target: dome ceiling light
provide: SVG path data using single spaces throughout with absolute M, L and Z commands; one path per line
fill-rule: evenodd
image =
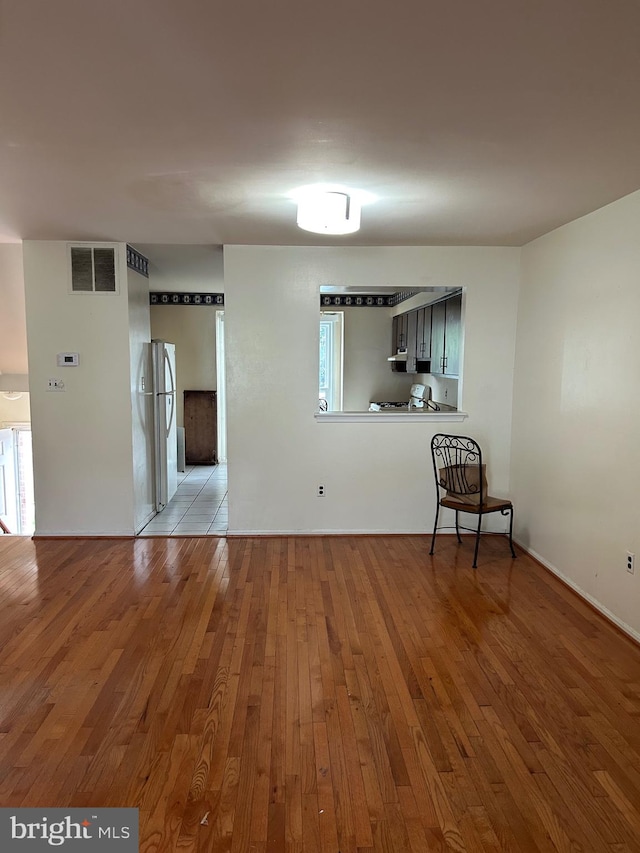
M 297 223 L 300 228 L 315 233 L 337 235 L 353 233 L 360 229 L 360 215 L 361 211 L 359 202 L 347 193 L 331 191 L 306 195 L 298 201 Z

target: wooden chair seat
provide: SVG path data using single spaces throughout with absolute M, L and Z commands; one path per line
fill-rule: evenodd
M 446 496 L 440 499 L 440 505 L 459 511 L 469 512 L 475 514 L 492 512 L 512 509 L 512 502 L 509 500 L 487 496 L 483 500 L 482 507 L 478 504 L 470 504 Z

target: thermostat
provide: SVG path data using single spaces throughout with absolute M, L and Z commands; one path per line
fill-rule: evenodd
M 79 353 L 64 352 L 66 353 L 57 353 L 57 366 L 63 367 L 66 366 L 78 366 L 79 362 Z

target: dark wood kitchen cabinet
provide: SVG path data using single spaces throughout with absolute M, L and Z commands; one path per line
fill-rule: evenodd
M 407 350 L 406 373 L 417 373 L 417 311 L 413 311 L 402 316 L 406 316 L 407 330 Z
M 394 317 L 392 323 L 392 355 L 395 355 L 399 350 L 403 350 L 407 348 L 408 314 L 402 314 Z
M 400 351 L 407 351 L 408 325 L 408 319 L 409 315 L 406 313 L 400 315 L 394 316 L 392 322 L 392 334 L 391 355 L 395 355 Z M 392 370 L 396 372 L 407 372 L 408 369 L 406 361 L 394 361 L 392 364 Z
M 208 390 L 184 390 L 184 399 L 185 456 L 187 464 L 217 464 L 217 405 L 216 392 Z
M 426 306 L 417 310 L 416 331 L 417 329 L 416 340 L 416 358 L 417 362 L 429 361 L 431 357 L 431 338 L 432 310 L 431 306 Z
M 407 352 L 406 373 L 428 372 L 431 349 L 431 307 L 429 306 L 411 311 L 406 315 L 407 319 Z
M 407 356 L 406 361 L 392 362 L 392 370 L 409 373 L 429 373 L 447 376 L 458 376 L 460 368 L 461 314 L 461 295 L 457 295 L 436 303 L 398 315 L 393 318 L 392 337 L 392 354 L 406 349 Z
M 432 305 L 431 346 L 431 373 L 448 376 L 458 376 L 460 369 L 461 310 L 461 294 Z

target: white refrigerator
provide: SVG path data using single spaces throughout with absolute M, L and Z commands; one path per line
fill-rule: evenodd
M 175 494 L 177 487 L 177 455 L 176 398 L 176 374 L 175 345 L 161 340 L 153 340 L 152 347 L 154 417 L 155 471 L 155 503 L 157 512 L 162 511 Z

